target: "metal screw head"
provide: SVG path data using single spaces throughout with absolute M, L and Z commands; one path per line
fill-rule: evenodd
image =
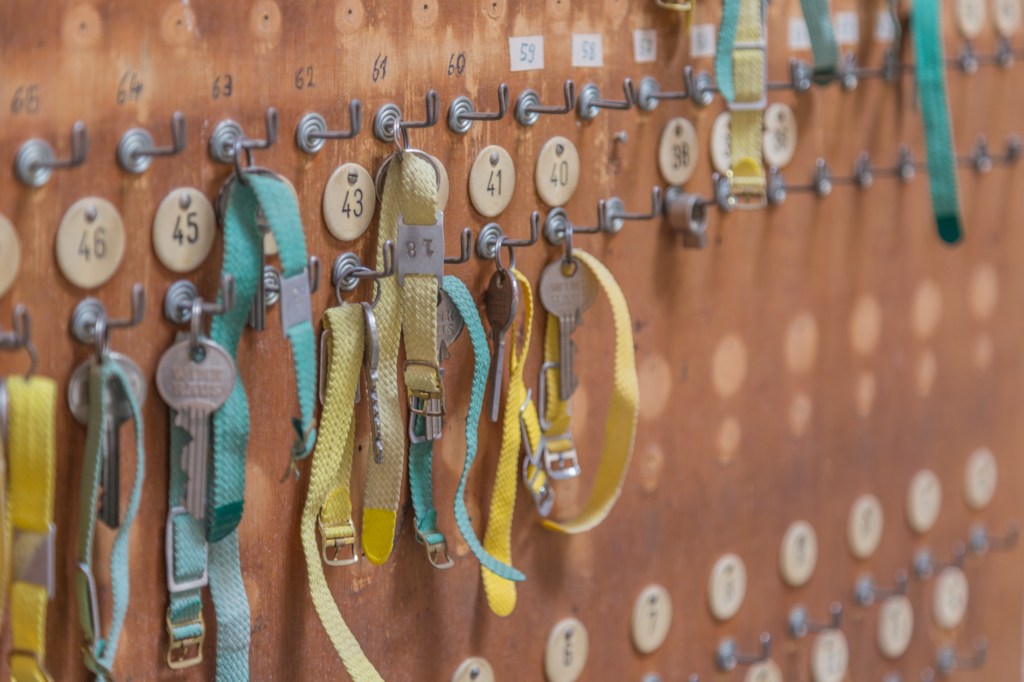
M 644 77 L 640 83 L 637 93 L 637 104 L 640 110 L 645 111 L 651 111 L 658 107 L 659 101 L 654 95 L 660 93 L 660 87 L 656 79 L 652 77 Z
M 462 118 L 463 114 L 474 113 L 475 110 L 471 101 L 467 96 L 459 96 L 453 100 L 450 106 L 448 114 L 448 125 L 451 130 L 458 134 L 465 134 L 471 129 L 473 121 L 469 119 Z
M 209 145 L 209 154 L 215 162 L 226 164 L 233 163 L 235 155 L 234 148 L 236 141 L 243 135 L 243 131 L 239 123 L 230 119 L 226 119 L 219 122 L 211 135 Z
M 54 159 L 54 150 L 47 141 L 40 139 L 30 139 L 20 146 L 15 159 L 15 167 L 16 175 L 23 184 L 30 187 L 40 187 L 46 184 L 52 175 L 53 169 L 42 164 L 50 162 Z
M 152 157 L 148 155 L 138 153 L 151 149 L 153 145 L 153 139 L 147 130 L 140 128 L 134 128 L 127 131 L 122 137 L 117 148 L 117 158 L 122 169 L 129 173 L 140 174 L 146 170 L 151 165 Z
M 527 89 L 522 92 L 517 99 L 515 109 L 515 117 L 518 123 L 525 126 L 533 126 L 539 119 L 539 113 L 532 111 L 528 111 L 533 107 L 538 106 L 540 102 L 539 96 L 535 90 Z
M 307 113 L 300 120 L 297 126 L 295 139 L 297 147 L 302 151 L 308 154 L 314 154 L 320 151 L 324 146 L 325 140 L 321 138 L 315 138 L 310 135 L 317 133 L 322 133 L 327 131 L 327 125 L 325 119 L 319 113 Z

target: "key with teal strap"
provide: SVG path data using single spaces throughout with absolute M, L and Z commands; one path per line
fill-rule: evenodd
M 913 6 L 911 18 L 916 64 L 916 76 L 926 140 L 927 162 L 932 203 L 939 237 L 948 244 L 956 244 L 962 236 L 955 157 L 946 89 L 941 23 L 941 3 L 937 0 L 918 0 Z

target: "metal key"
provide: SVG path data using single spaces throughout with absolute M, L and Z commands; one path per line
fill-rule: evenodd
M 104 524 L 113 529 L 119 527 L 120 449 L 120 430 L 122 425 L 132 418 L 130 403 L 119 382 L 111 381 L 106 388 L 105 397 L 107 404 L 103 450 L 100 454 L 101 480 L 101 493 L 99 517 Z M 79 423 L 88 424 L 91 407 L 89 403 L 89 380 L 96 360 L 90 359 L 79 366 L 72 375 L 68 387 L 68 401 L 71 412 Z M 128 357 L 116 352 L 110 352 L 105 362 L 116 362 L 128 379 L 128 383 L 140 407 L 145 402 L 147 382 L 140 368 Z
M 371 436 L 373 448 L 374 460 L 378 464 L 382 462 L 384 453 L 381 431 L 381 419 L 377 384 L 379 377 L 378 369 L 379 359 L 379 337 L 376 320 L 372 304 L 363 302 L 365 340 L 364 344 L 363 371 L 370 408 L 371 420 Z
M 581 319 L 582 312 L 592 304 L 596 296 L 597 288 L 592 276 L 577 263 L 568 266 L 560 259 L 546 266 L 541 276 L 539 296 L 542 304 L 547 311 L 559 319 L 560 356 L 559 365 L 559 395 L 562 401 L 570 399 L 578 383 L 574 370 L 574 358 L 575 346 L 572 340 L 572 334 Z
M 459 337 L 464 327 L 464 320 L 451 298 L 443 289 L 439 289 L 436 315 L 437 325 L 436 330 L 439 380 L 443 379 L 443 370 L 440 365 L 442 360 L 450 357 L 449 348 Z M 443 429 L 443 421 L 444 407 L 441 402 L 442 398 L 436 397 L 428 400 L 425 406 L 424 437 L 428 440 L 435 440 L 441 437 Z
M 187 476 L 187 483 L 183 502 L 188 513 L 198 520 L 205 518 L 206 488 L 210 443 L 210 418 L 227 400 L 235 386 L 236 370 L 230 355 L 223 347 L 205 338 L 195 345 L 187 336 L 170 347 L 161 357 L 156 374 L 157 389 L 163 399 L 177 414 L 174 424 L 188 432 L 190 439 L 181 453 L 181 465 Z
M 518 304 L 518 284 L 515 278 L 497 270 L 492 276 L 486 291 L 485 302 L 485 311 L 491 330 L 493 353 L 493 361 L 490 368 L 492 392 L 490 418 L 492 422 L 497 422 L 499 418 L 503 378 L 505 369 L 506 337 L 515 320 Z

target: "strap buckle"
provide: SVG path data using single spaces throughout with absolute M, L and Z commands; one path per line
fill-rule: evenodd
M 443 429 L 443 421 L 446 414 L 445 401 L 445 393 L 443 381 L 443 372 L 437 363 L 423 360 L 407 359 L 405 363 L 406 370 L 410 366 L 422 366 L 433 370 L 436 376 L 437 390 L 433 391 L 415 390 L 407 387 L 409 412 L 411 416 L 408 427 L 410 441 L 416 443 L 436 440 L 441 437 Z M 425 421 L 425 432 L 423 436 L 416 434 L 414 428 L 415 416 L 422 416 Z
M 95 641 L 100 631 L 100 613 L 94 576 L 88 563 L 79 561 L 76 565 L 76 597 L 80 611 L 87 617 L 83 622 L 83 626 L 89 626 L 85 633 L 86 643 L 83 647 L 83 651 L 88 651 L 87 658 L 91 658 L 95 663 L 95 658 L 92 652 L 92 645 Z
M 208 564 L 204 561 L 202 574 L 189 580 L 178 580 L 175 569 L 175 541 L 174 522 L 177 517 L 188 514 L 184 506 L 176 506 L 169 509 L 165 527 L 165 553 L 167 588 L 169 593 L 174 594 L 196 589 L 201 589 L 208 585 Z M 205 549 L 207 544 L 204 540 L 203 544 Z
M 22 582 L 40 586 L 46 588 L 48 597 L 51 601 L 54 595 L 55 571 L 55 525 L 50 523 L 46 532 L 26 530 L 15 527 L 13 531 L 12 554 L 12 582 Z
M 543 458 L 544 468 L 551 479 L 556 480 L 564 480 L 579 476 L 580 468 L 577 453 L 571 432 L 567 430 L 564 434 L 552 437 L 543 436 L 540 446 Z M 565 448 L 552 449 L 552 443 L 557 445 L 566 444 Z
M 447 543 L 443 536 L 438 541 L 428 541 L 424 535 L 417 529 L 416 534 L 417 540 L 425 546 L 429 562 L 434 567 L 438 569 L 446 569 L 452 567 L 454 563 L 448 552 Z
M 322 541 L 322 556 L 325 564 L 332 566 L 347 566 L 357 563 L 360 557 L 356 545 L 356 538 L 354 526 L 351 518 L 342 523 L 323 524 L 322 513 L 317 515 L 317 523 Z
M 760 40 L 752 41 L 736 41 L 733 46 L 733 69 L 735 75 L 736 65 L 736 53 L 744 51 L 761 52 L 762 67 L 763 73 L 761 83 L 761 88 L 758 99 L 751 101 L 735 101 L 729 102 L 729 110 L 733 112 L 754 111 L 763 111 L 767 105 L 767 44 L 763 36 Z M 764 18 L 762 14 L 762 37 L 764 34 Z
M 166 658 L 168 667 L 177 670 L 195 666 L 203 661 L 203 646 L 205 639 L 205 623 L 201 610 L 196 618 L 176 625 L 171 620 L 170 608 L 168 608 L 165 617 L 165 623 L 170 641 Z M 173 633 L 174 627 L 183 627 L 195 625 L 200 628 L 200 634 L 195 636 L 183 638 L 179 640 L 174 639 Z
M 523 416 L 531 402 L 531 393 L 528 389 L 526 399 L 520 408 L 520 420 L 521 440 L 524 450 L 524 455 L 522 467 L 522 479 L 533 498 L 539 514 L 544 517 L 548 516 L 552 510 L 555 498 L 554 492 L 547 477 L 540 484 L 541 475 L 546 473 L 543 469 L 537 449 L 532 449 L 530 445 L 529 433 Z

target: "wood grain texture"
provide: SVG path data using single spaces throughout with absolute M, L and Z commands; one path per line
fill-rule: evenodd
M 635 454 L 621 500 L 608 520 L 591 534 L 568 538 L 542 531 L 528 496 L 519 493 L 512 559 L 527 574 L 514 615 L 500 620 L 488 611 L 473 557 L 458 537 L 450 504 L 462 464 L 460 444 L 469 383 L 466 340 L 456 345 L 445 375 L 451 414 L 434 471 L 440 524 L 455 549 L 456 567 L 437 573 L 416 544 L 409 500 L 404 501 L 396 553 L 384 567 L 361 563 L 328 574 L 343 612 L 369 656 L 388 680 L 446 680 L 469 654 L 489 658 L 501 680 L 540 679 L 546 633 L 563 616 L 576 615 L 590 628 L 591 653 L 584 680 L 638 680 L 648 671 L 676 681 L 695 671 L 706 681 L 741 678 L 714 672 L 713 653 L 720 638 L 734 635 L 747 650 L 768 630 L 786 680 L 808 680 L 809 640 L 795 642 L 786 635 L 786 614 L 799 602 L 823 619 L 830 601 L 844 602 L 853 681 L 878 681 L 891 670 L 915 681 L 945 642 L 967 651 L 975 634 L 988 635 L 991 651 L 984 671 L 959 675 L 965 681 L 1018 679 L 1021 671 L 1024 556 L 1020 550 L 968 560 L 971 602 L 963 628 L 948 634 L 931 626 L 931 582 L 910 582 L 917 624 L 909 651 L 899 661 L 883 662 L 875 643 L 877 607 L 856 608 L 850 595 L 857 576 L 870 571 L 883 583 L 925 545 L 941 555 L 978 520 L 997 530 L 1022 513 L 1024 424 L 1019 420 L 1023 291 L 1020 169 L 999 169 L 987 175 L 960 172 L 967 238 L 953 249 L 936 239 L 924 177 L 905 185 L 882 179 L 866 192 L 841 186 L 826 200 L 795 194 L 782 206 L 754 214 L 712 215 L 710 248 L 692 252 L 657 222 L 628 224 L 620 235 L 580 237 L 577 245 L 600 256 L 620 281 L 633 314 L 643 407 Z M 177 277 L 157 263 L 150 244 L 151 222 L 159 201 L 175 186 L 197 186 L 213 198 L 231 170 L 209 159 L 206 141 L 217 122 L 230 116 L 259 137 L 266 106 L 281 111 L 281 139 L 256 161 L 288 177 L 298 190 L 309 248 L 326 264 L 349 245 L 329 236 L 320 211 L 322 189 L 334 167 L 351 160 L 374 170 L 392 150 L 369 134 L 373 112 L 392 100 L 418 119 L 426 87 L 438 89 L 443 109 L 460 93 L 489 108 L 499 80 L 557 102 L 565 78 L 597 82 L 610 97 L 625 76 L 656 75 L 665 90 L 678 87 L 690 49 L 676 16 L 637 0 L 517 2 L 509 0 L 180 3 L 168 0 L 48 3 L 9 0 L 0 7 L 0 156 L 11 160 L 24 139 L 43 136 L 64 155 L 72 122 L 85 121 L 92 141 L 88 161 L 33 191 L 19 185 L 9 164 L 0 165 L 0 211 L 15 223 L 24 251 L 20 277 L 0 303 L 0 321 L 20 302 L 31 307 L 42 372 L 62 382 L 90 351 L 68 336 L 69 313 L 83 296 L 58 273 L 53 247 L 60 216 L 79 197 L 100 195 L 120 207 L 128 232 L 127 255 L 118 275 L 96 292 L 116 316 L 126 314 L 131 284 L 145 284 L 149 311 L 141 328 L 113 334 L 113 347 L 131 355 L 149 374 L 176 331 L 159 314 L 165 289 Z M 311 605 L 297 529 L 307 482 L 279 484 L 290 444 L 294 391 L 286 345 L 273 310 L 265 333 L 244 335 L 239 366 L 253 403 L 245 517 L 239 531 L 251 612 L 253 680 L 345 678 Z M 656 145 L 666 119 L 682 114 L 698 127 L 702 159 L 690 189 L 710 194 L 709 132 L 721 101 L 702 111 L 685 102 L 664 102 L 653 112 L 602 112 L 593 123 L 562 115 L 523 129 L 510 117 L 456 137 L 445 126 L 411 131 L 414 145 L 441 158 L 452 181 L 447 233 L 488 222 L 471 210 L 464 184 L 477 151 L 490 143 L 505 145 L 518 165 L 515 200 L 499 221 L 509 235 L 526 236 L 530 211 L 541 207 L 531 183 L 535 156 L 548 137 L 565 134 L 580 147 L 585 178 L 566 210 L 577 224 L 593 224 L 597 199 L 618 195 L 640 210 L 658 179 Z M 115 670 L 119 680 L 213 679 L 214 636 L 207 639 L 205 665 L 179 674 L 166 669 L 164 545 L 167 463 L 167 411 L 152 389 L 145 407 L 147 465 L 143 511 L 131 534 L 132 600 Z M 833 87 L 802 95 L 772 93 L 797 111 L 801 142 L 786 177 L 802 183 L 822 155 L 843 175 L 862 149 L 887 165 L 902 141 L 923 156 L 920 120 L 909 77 L 898 87 L 870 80 L 849 94 Z M 58 414 L 58 587 L 49 615 L 49 668 L 57 680 L 85 680 L 73 594 L 73 546 L 84 431 L 63 408 Z M 581 481 L 559 485 L 559 514 L 583 502 L 596 466 L 612 344 L 609 311 L 598 304 L 577 333 L 580 391 L 575 403 L 575 434 L 585 471 Z M 997 146 L 1008 132 L 1020 132 L 1024 66 L 949 76 L 955 139 L 963 154 L 981 132 Z M 113 152 L 124 130 L 142 124 L 163 144 L 176 109 L 188 119 L 188 147 L 137 177 L 117 167 Z M 665 646 L 641 657 L 628 640 L 635 596 L 651 581 L 669 587 L 677 614 Z M 749 570 L 748 598 L 735 619 L 717 624 L 708 612 L 705 589 L 712 562 L 730 550 L 741 554 Z M 778 545 L 789 522 L 803 518 L 816 526 L 820 564 L 807 587 L 784 588 L 777 570 Z M 339 128 L 353 96 L 365 106 L 364 133 L 309 157 L 295 149 L 292 131 L 302 113 L 318 111 Z M 864 491 L 879 495 L 888 521 L 876 556 L 856 562 L 845 547 L 846 515 L 854 499 Z M 933 531 L 915 537 L 904 519 L 906 487 L 915 470 L 935 469 L 943 484 L 943 510 Z M 995 500 L 985 512 L 970 512 L 963 500 L 962 470 L 969 452 L 984 444 L 997 454 L 1001 476 Z M 467 489 L 474 526 L 482 528 L 498 453 L 499 429 L 484 420 L 481 453 Z M 774 0 L 770 10 L 770 70 L 774 80 L 786 77 L 788 19 L 800 14 L 797 0 Z M 746 370 L 729 396 L 715 391 L 714 359 L 721 340 L 731 334 L 743 344 Z M 807 313 L 816 322 L 816 352 L 806 370 L 792 371 L 784 360 L 790 321 Z M 507 37 L 545 35 L 547 69 L 508 74 Z M 850 344 L 856 304 L 868 296 L 881 306 L 878 346 L 861 355 Z M 878 2 L 833 0 L 833 9 L 859 12 L 861 64 L 879 64 L 882 48 L 870 39 Z M 941 318 L 929 337 L 913 331 L 915 291 L 934 280 L 941 297 Z M 606 67 L 570 69 L 571 32 L 602 33 Z M 997 273 L 998 304 L 989 318 L 971 314 L 970 282 L 982 265 Z M 658 30 L 658 63 L 633 64 L 633 28 Z M 13 115 L 7 105 L 17 87 L 35 83 L 41 98 L 38 113 Z M 541 245 L 519 254 L 519 267 L 534 279 L 558 249 Z M 493 265 L 475 260 L 451 270 L 481 294 Z M 205 293 L 216 289 L 220 242 L 204 266 L 191 277 Z M 128 71 L 144 84 L 137 102 L 116 103 L 118 84 Z M 211 99 L 214 78 L 232 74 L 233 96 Z M 375 225 L 353 246 L 367 260 L 375 249 Z M 295 71 L 312 65 L 316 87 L 296 90 Z M 717 22 L 718 3 L 700 1 L 697 22 Z M 466 50 L 466 72 L 448 77 L 449 56 Z M 329 286 L 313 296 L 315 317 L 334 301 Z M 97 564 L 105 565 L 111 534 L 100 531 Z M 2 373 L 22 371 L 22 358 L 3 354 Z M 961 45 L 951 21 L 945 22 L 947 53 Z M 388 75 L 373 82 L 374 60 L 387 54 Z M 987 27 L 976 48 L 990 53 L 995 35 Z M 359 460 L 367 450 L 365 415 L 360 414 Z M 540 366 L 539 333 L 527 376 Z M 109 602 L 109 582 L 101 570 L 100 600 Z M 735 352 L 724 351 L 726 371 L 735 370 Z M 629 142 L 611 144 L 620 129 Z

